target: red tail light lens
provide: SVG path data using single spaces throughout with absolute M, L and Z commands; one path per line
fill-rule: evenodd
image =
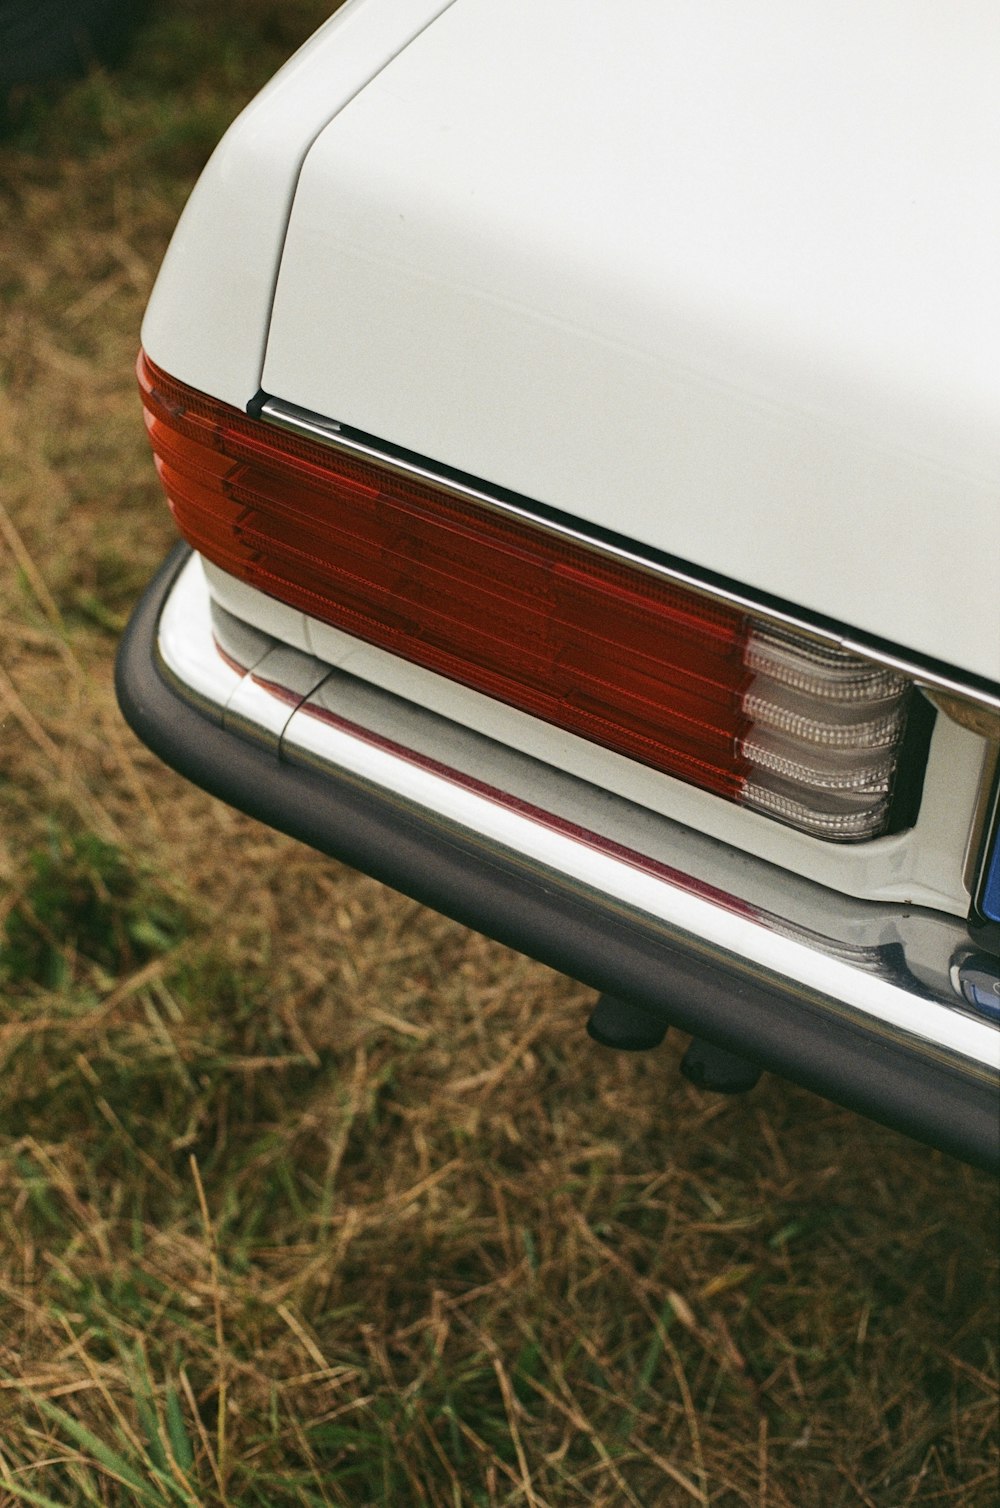
M 872 837 L 885 824 L 889 787 L 902 730 L 905 682 L 864 661 L 766 630 L 752 618 L 502 513 L 256 420 L 180 384 L 140 355 L 139 380 L 157 467 L 178 526 L 189 542 L 215 565 L 277 599 L 384 649 L 652 767 L 830 838 Z

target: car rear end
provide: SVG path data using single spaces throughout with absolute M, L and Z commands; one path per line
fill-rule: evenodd
M 976 584 L 995 579 L 1000 441 L 990 310 L 997 312 L 983 146 L 997 103 L 968 2 L 937 30 L 887 53 L 904 8 L 887 0 L 824 17 L 784 4 L 752 17 L 727 4 L 604 8 L 353 0 L 237 121 L 200 183 L 173 242 L 146 319 L 138 374 L 156 465 L 187 548 L 171 558 L 134 618 L 119 661 L 120 697 L 136 730 L 171 763 L 233 804 L 640 1009 L 970 1160 L 996 1167 L 1000 881 L 996 833 L 1000 634 Z

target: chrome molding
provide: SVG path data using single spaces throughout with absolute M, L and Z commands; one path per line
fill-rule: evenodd
M 732 849 L 538 762 L 289 648 L 252 640 L 254 664 L 241 675 L 234 663 L 228 613 L 212 624 L 208 587 L 196 556 L 180 572 L 160 621 L 158 652 L 168 674 L 200 707 L 217 695 L 213 718 L 242 736 L 266 743 L 286 763 L 326 769 L 434 819 L 443 830 L 475 835 L 476 843 L 615 916 L 616 924 L 648 931 L 732 978 L 752 980 L 786 1001 L 790 1011 L 815 1011 L 861 1026 L 874 1042 L 891 1039 L 978 1082 L 990 1082 L 1000 1066 L 1000 1028 L 970 1007 L 961 992 L 961 965 L 973 950 L 962 921 L 927 910 L 855 901 Z M 193 676 L 192 666 L 222 666 Z
M 614 544 L 588 533 L 585 527 L 547 517 L 534 510 L 525 500 L 517 502 L 434 469 L 431 464 L 405 458 L 345 432 L 341 425 L 274 398 L 266 398 L 260 409 L 260 417 L 273 425 L 346 454 L 367 459 L 409 479 L 424 482 L 455 497 L 513 517 L 581 547 L 686 588 L 710 600 L 747 612 L 771 624 L 805 634 L 827 647 L 855 654 L 910 678 L 929 692 L 943 694 L 933 698 L 944 714 L 964 723 L 961 710 L 965 703 L 985 711 L 987 735 L 1000 740 L 1000 692 L 965 682 L 959 673 L 954 674 L 926 664 L 902 651 L 890 650 L 846 631 L 840 632 L 814 623 L 808 618 L 761 601 L 752 594 L 709 582 L 692 572 L 643 554 L 640 549 Z M 949 704 L 954 697 L 959 709 Z

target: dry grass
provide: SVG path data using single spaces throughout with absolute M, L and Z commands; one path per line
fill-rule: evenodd
M 996 1187 L 986 1178 L 774 1081 L 735 1103 L 698 1095 L 676 1075 L 677 1046 L 637 1060 L 602 1053 L 581 1034 L 588 999 L 582 989 L 231 813 L 160 768 L 121 725 L 110 689 L 115 635 L 133 598 L 172 539 L 143 442 L 131 372 L 140 309 L 181 201 L 212 140 L 323 7 L 216 4 L 163 2 L 127 70 L 49 96 L 19 95 L 0 154 L 0 237 L 4 314 L 0 346 L 0 892 L 3 1098 L 0 1119 L 0 1508 L 17 1503 L 184 1505 L 750 1505 L 754 1508 L 994 1504 L 997 1492 Z

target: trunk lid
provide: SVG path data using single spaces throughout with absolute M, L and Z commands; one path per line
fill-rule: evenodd
M 304 160 L 285 239 L 261 383 L 266 392 L 820 614 L 993 680 L 1000 679 L 994 584 L 1000 575 L 1000 310 L 996 271 L 1000 255 L 1000 32 L 981 0 L 915 11 L 910 0 L 850 0 L 834 8 L 774 0 L 763 10 L 726 0 L 628 0 L 613 7 L 570 0 L 457 0 L 327 124 Z

